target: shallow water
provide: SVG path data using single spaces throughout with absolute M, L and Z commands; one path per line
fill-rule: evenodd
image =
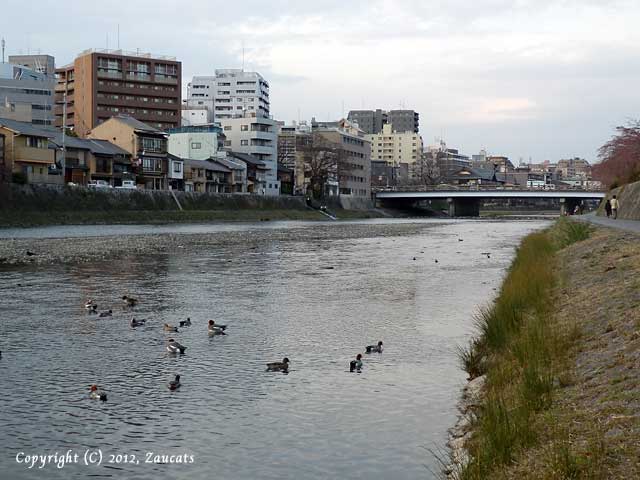
M 493 296 L 521 238 L 544 222 L 435 221 L 420 234 L 397 237 L 369 236 L 355 240 L 264 242 L 257 248 L 234 244 L 221 249 L 133 258 L 102 264 L 6 270 L 0 273 L 0 390 L 0 473 L 0 478 L 83 478 L 90 475 L 143 479 L 185 478 L 248 479 L 389 479 L 434 478 L 439 465 L 429 450 L 444 450 L 447 429 L 455 423 L 455 405 L 466 376 L 459 370 L 454 348 L 472 333 L 472 313 Z M 16 462 L 17 452 L 44 454 L 71 450 L 82 455 L 87 448 L 100 448 L 104 454 L 135 454 L 140 464 L 69 465 L 59 470 L 52 464 L 37 473 Z M 194 324 L 172 335 L 189 348 L 184 356 L 171 356 L 164 350 L 163 322 L 175 324 L 189 316 Z M 366 356 L 362 374 L 348 373 L 348 361 L 366 345 L 383 339 L 385 353 Z M 194 455 L 189 465 L 145 464 L 145 453 Z M 99 319 L 84 312 L 85 299 L 94 298 L 102 309 L 114 308 L 113 318 Z M 292 361 L 289 375 L 265 372 L 265 363 L 287 355 Z M 228 325 L 228 335 L 210 338 L 205 331 L 209 317 Z M 87 400 L 88 386 L 97 382 L 109 393 L 107 403 Z M 123 311 L 119 298 L 126 292 L 142 299 L 133 313 Z M 165 386 L 174 373 L 182 374 L 182 388 L 172 393 Z M 129 329 L 130 316 L 148 319 L 145 328 Z M 247 228 L 247 236 L 260 239 L 260 229 Z M 325 223 L 307 228 L 331 228 Z

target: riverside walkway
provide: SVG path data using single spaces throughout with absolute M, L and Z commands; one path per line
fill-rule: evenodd
M 629 231 L 640 234 L 640 220 L 614 219 L 602 216 L 598 216 L 593 213 L 572 217 L 576 219 L 598 225 Z

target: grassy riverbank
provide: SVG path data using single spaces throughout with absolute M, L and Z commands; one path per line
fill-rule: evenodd
M 639 376 L 629 371 L 640 354 L 640 301 L 637 282 L 627 275 L 640 272 L 640 253 L 637 236 L 600 229 L 593 234 L 589 226 L 561 219 L 552 229 L 528 236 L 522 243 L 494 304 L 481 312 L 477 320 L 479 335 L 460 356 L 471 378 L 487 375 L 479 406 L 475 407 L 466 446 L 471 458 L 468 465 L 456 472 L 459 479 L 587 479 L 636 478 L 640 474 L 638 436 L 640 402 L 629 403 L 638 387 Z

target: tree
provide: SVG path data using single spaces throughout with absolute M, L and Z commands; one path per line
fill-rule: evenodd
M 601 162 L 593 166 L 592 172 L 593 178 L 599 180 L 604 184 L 610 187 L 623 183 L 628 183 L 640 180 L 640 120 L 630 121 L 626 126 L 618 126 L 616 129 L 617 134 L 599 149 L 599 155 Z
M 308 182 L 307 193 L 312 195 L 316 199 L 322 199 L 326 195 L 330 181 L 338 182 L 341 176 L 351 169 L 346 161 L 346 151 L 338 144 L 330 141 L 318 133 L 312 133 L 308 142 L 300 148 L 303 158 L 305 177 L 305 182 Z

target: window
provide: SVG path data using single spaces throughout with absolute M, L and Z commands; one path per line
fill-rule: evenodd
M 201 143 L 199 142 L 191 142 L 191 148 L 194 149 L 201 149 Z
M 248 140 L 241 140 L 241 146 L 248 146 L 249 144 Z
M 224 142 L 224 146 L 226 147 L 230 147 L 231 145 L 231 141 L 229 140 L 225 140 Z
M 173 169 L 174 173 L 181 173 L 182 169 L 182 164 L 179 162 L 173 162 L 174 167 Z
M 229 131 L 232 130 L 232 126 L 230 125 L 225 125 L 224 128 L 225 131 Z
M 248 131 L 248 125 L 241 125 L 241 131 Z
M 143 150 L 150 152 L 158 152 L 163 153 L 166 149 L 166 140 L 159 138 L 142 138 L 142 144 Z
M 27 136 L 26 138 L 27 146 L 33 148 L 46 148 L 44 139 L 39 137 Z

